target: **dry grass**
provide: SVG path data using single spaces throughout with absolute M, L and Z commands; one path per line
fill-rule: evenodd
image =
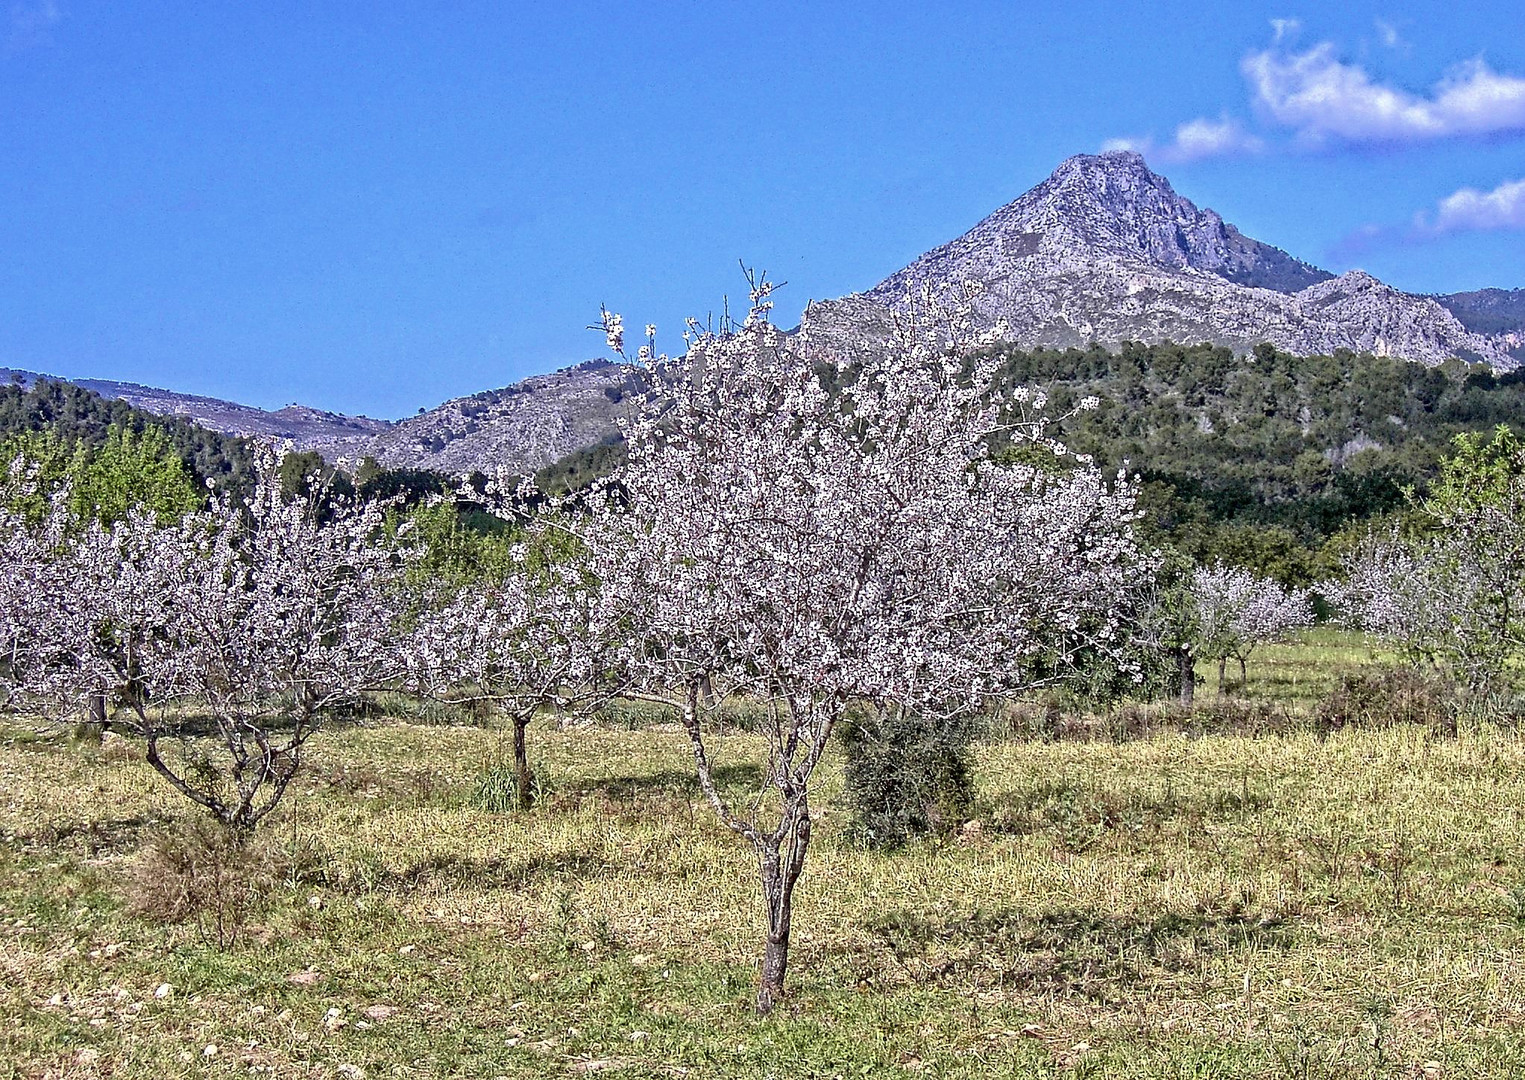
M 472 805 L 477 778 L 503 736 L 491 730 L 396 723 L 327 732 L 313 743 L 313 764 L 268 837 L 281 851 L 285 872 L 232 949 L 216 949 L 193 926 L 134 915 L 123 887 L 160 825 L 188 811 L 137 759 L 8 726 L 0 730 L 0 1076 L 577 1076 L 708 1076 L 1509 1077 L 1525 1074 L 1525 744 L 1493 729 L 1466 729 L 1453 741 L 1414 727 L 1250 737 L 1162 733 L 1127 742 L 992 743 L 979 753 L 980 816 L 952 841 L 881 856 L 847 841 L 838 760 L 825 769 L 816 839 L 799 896 L 789 1007 L 763 1021 L 749 1013 L 760 914 L 750 855 L 699 806 L 683 736 L 669 731 L 531 731 L 546 801 L 527 817 L 486 813 Z M 758 742 L 743 732 L 722 739 L 722 774 L 739 789 L 753 780 Z

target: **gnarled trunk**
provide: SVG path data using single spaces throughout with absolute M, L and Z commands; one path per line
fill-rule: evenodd
M 1227 656 L 1220 657 L 1218 672 L 1217 694 L 1220 699 L 1224 696 L 1224 688 Z
M 778 790 L 782 803 L 777 827 L 766 832 L 755 819 L 738 818 L 715 786 L 701 724 L 702 680 L 697 678 L 688 683 L 681 707 L 682 722 L 690 738 L 698 781 L 714 811 L 729 829 L 750 841 L 757 856 L 767 923 L 756 1004 L 758 1014 L 765 1014 L 775 1008 L 784 995 L 789 953 L 793 890 L 803 869 L 811 835 L 808 789 L 810 779 L 828 743 L 837 714 L 818 717 L 806 728 L 796 704 L 790 702 L 788 720 L 780 718 L 775 710 L 771 723 L 772 757 L 765 787 Z M 711 697 L 718 709 L 718 694 Z
M 763 954 L 756 1008 L 759 1014 L 769 1013 L 783 997 L 788 961 L 792 912 L 792 893 L 804 865 L 811 829 L 807 796 L 801 792 L 786 805 L 778 831 L 764 838 L 758 850 L 760 875 L 768 925 Z
M 1179 697 L 1180 704 L 1184 707 L 1191 707 L 1194 701 L 1195 683 L 1195 658 L 1191 650 L 1187 648 L 1177 649 L 1178 654 L 1180 686 Z

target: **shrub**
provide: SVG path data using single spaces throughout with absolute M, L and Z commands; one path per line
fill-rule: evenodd
M 144 848 L 126 878 L 126 899 L 132 912 L 162 924 L 194 921 L 203 940 L 225 950 L 237 941 L 249 917 L 284 874 L 285 856 L 267 839 L 246 839 L 212 819 L 196 817 L 159 831 Z
M 1370 671 L 1351 672 L 1344 675 L 1337 689 L 1319 705 L 1315 720 L 1318 731 L 1324 734 L 1347 727 L 1378 728 L 1403 723 L 1422 724 L 1433 732 L 1454 736 L 1463 700 L 1455 684 L 1439 673 L 1404 667 L 1385 667 Z
M 907 710 L 885 710 L 862 715 L 843 728 L 847 751 L 844 797 L 854 813 L 851 830 L 860 840 L 877 848 L 894 848 L 917 836 L 952 831 L 970 815 L 975 799 L 968 752 L 976 729 L 972 718 L 937 719 Z
M 1197 704 L 1189 710 L 1181 710 L 1177 714 L 1180 730 L 1192 736 L 1217 735 L 1232 735 L 1246 737 L 1260 737 L 1286 734 L 1293 731 L 1306 729 L 1306 720 L 1290 712 L 1282 706 L 1273 702 L 1220 699 Z

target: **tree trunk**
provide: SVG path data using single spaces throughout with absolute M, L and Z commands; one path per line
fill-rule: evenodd
M 529 766 L 527 757 L 526 732 L 530 717 L 514 717 L 514 727 L 513 748 L 517 806 L 520 811 L 528 811 L 533 803 L 533 790 L 534 776 Z
M 1190 708 L 1194 702 L 1195 682 L 1195 658 L 1190 649 L 1178 649 L 1180 672 L 1180 704 L 1184 707 Z
M 107 700 L 104 692 L 90 693 L 87 704 L 87 718 L 82 726 L 81 735 L 94 741 L 103 741 L 108 724 Z
M 1240 693 L 1243 694 L 1247 685 L 1247 663 L 1245 657 L 1239 657 L 1238 660 L 1241 672 L 1241 681 L 1239 685 Z
M 792 911 L 792 891 L 803 868 L 811 827 L 806 796 L 802 793 L 786 805 L 778 832 L 766 837 L 759 849 L 760 873 L 768 922 L 756 1007 L 759 1015 L 769 1013 L 783 997 L 788 960 Z
M 1220 657 L 1218 672 L 1218 678 L 1217 693 L 1219 698 L 1222 698 L 1224 694 L 1224 685 L 1227 657 Z

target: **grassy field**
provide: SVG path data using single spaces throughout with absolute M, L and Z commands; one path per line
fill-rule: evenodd
M 328 731 L 315 740 L 312 765 L 266 838 L 279 863 L 276 883 L 231 948 L 217 948 L 202 921 L 167 922 L 134 912 L 135 878 L 156 831 L 190 811 L 125 744 L 87 745 L 0 720 L 0 1077 L 21 1076 L 663 1076 L 1518 1077 L 1525 1065 L 1525 741 L 1493 728 L 1466 728 L 1453 740 L 1416 728 L 1192 737 L 1168 730 L 1130 741 L 995 742 L 979 748 L 979 817 L 950 838 L 885 856 L 848 841 L 836 759 L 824 769 L 815 842 L 797 899 L 789 1002 L 765 1020 L 750 1012 L 761 918 L 750 854 L 697 801 L 685 739 L 670 730 L 533 730 L 532 750 L 548 784 L 541 807 L 528 816 L 486 812 L 474 797 L 484 770 L 504 750 L 501 731 L 389 721 Z M 1319 639 L 1256 656 L 1248 687 L 1294 706 L 1315 702 L 1338 681 L 1331 672 L 1371 661 L 1359 643 Z M 739 788 L 755 779 L 758 742 L 741 732 L 719 740 L 726 780 Z

